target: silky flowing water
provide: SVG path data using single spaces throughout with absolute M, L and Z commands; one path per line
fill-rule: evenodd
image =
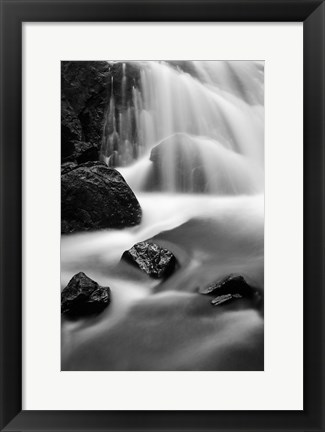
M 112 304 L 97 317 L 72 321 L 62 320 L 62 370 L 263 370 L 263 317 L 261 311 L 245 300 L 220 307 L 212 307 L 209 297 L 198 294 L 198 289 L 230 273 L 239 273 L 262 292 L 264 284 L 264 80 L 263 64 L 258 62 L 138 62 L 133 65 L 139 69 L 140 83 L 132 89 L 132 101 L 127 100 L 128 63 L 123 65 L 122 89 L 123 108 L 117 113 L 113 91 L 110 95 L 104 129 L 101 159 L 117 167 L 137 196 L 143 211 L 142 224 L 131 228 L 63 235 L 61 246 L 61 280 L 63 289 L 75 273 L 82 271 L 103 286 L 111 286 Z M 176 271 L 165 281 L 154 280 L 134 267 L 120 261 L 122 253 L 138 242 L 149 239 L 173 251 L 178 263 Z

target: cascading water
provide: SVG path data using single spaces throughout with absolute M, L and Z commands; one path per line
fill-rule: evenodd
M 248 62 L 187 62 L 186 67 L 190 72 L 184 71 L 179 65 L 162 62 L 143 62 L 132 64 L 139 72 L 139 80 L 138 87 L 134 87 L 127 103 L 125 90 L 127 77 L 125 63 L 123 67 L 123 77 L 120 83 L 122 96 L 122 108 L 117 112 L 111 96 L 106 122 L 112 130 L 111 134 L 104 134 L 102 152 L 112 165 L 125 165 L 137 159 L 135 164 L 125 172 L 131 185 L 137 188 L 146 190 L 159 189 L 163 191 L 203 192 L 224 194 L 231 193 L 254 193 L 263 192 L 264 132 L 263 81 L 263 68 L 260 63 Z M 120 118 L 118 134 L 115 128 L 116 118 Z M 132 133 L 135 122 L 136 134 Z M 201 185 L 196 184 L 199 177 Z
M 100 158 L 120 171 L 135 193 L 142 207 L 143 217 L 139 226 L 122 230 L 110 230 L 62 236 L 62 288 L 76 272 L 82 271 L 102 285 L 111 287 L 113 303 L 97 320 L 65 323 L 62 330 L 62 366 L 68 370 L 184 370 L 260 369 L 263 349 L 263 318 L 250 308 L 226 313 L 221 308 L 217 315 L 197 293 L 197 289 L 225 275 L 238 272 L 254 285 L 263 289 L 264 200 L 264 66 L 262 62 L 241 61 L 173 62 L 144 61 L 142 62 L 110 63 L 112 70 Z M 134 244 L 149 238 L 173 251 L 179 264 L 177 272 L 166 280 L 159 283 L 147 277 L 137 275 L 120 263 L 121 255 Z

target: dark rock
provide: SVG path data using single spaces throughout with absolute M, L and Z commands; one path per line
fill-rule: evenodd
M 150 177 L 147 183 L 150 188 L 157 190 L 162 189 L 169 180 L 171 175 L 170 170 L 172 171 L 175 184 L 173 186 L 177 191 L 184 192 L 205 192 L 207 187 L 207 180 L 205 176 L 205 165 L 202 159 L 202 150 L 198 145 L 198 143 L 189 136 L 181 133 L 176 134 L 167 138 L 157 145 L 151 150 L 150 159 L 153 163 Z M 165 170 L 168 165 L 169 171 Z
M 101 144 L 105 111 L 108 103 L 110 80 L 110 65 L 104 61 L 63 61 L 61 64 L 61 84 L 62 96 L 70 105 L 73 109 L 80 122 L 82 130 L 82 135 L 79 139 L 87 142 L 91 142 L 99 148 Z
M 75 149 L 73 141 L 80 141 L 82 138 L 82 127 L 80 121 L 77 116 L 73 108 L 69 102 L 63 94 L 61 101 L 61 159 L 64 160 L 70 156 L 71 156 Z
M 133 88 L 139 87 L 141 75 L 139 66 L 135 63 L 131 62 L 116 62 L 110 65 L 110 75 L 111 77 L 109 85 L 110 94 L 113 94 L 117 110 L 121 111 L 131 105 L 133 105 Z M 125 82 L 124 95 L 123 92 L 123 85 L 122 87 L 123 74 L 125 78 Z M 124 67 L 124 73 L 122 72 Z
M 235 274 L 231 274 L 199 290 L 200 294 L 212 294 L 216 295 L 216 294 L 220 295 L 231 294 L 239 294 L 245 297 L 250 297 L 254 296 L 256 290 L 247 283 L 243 276 Z
M 69 162 L 67 161 L 74 162 L 80 164 L 93 161 L 98 161 L 99 157 L 99 151 L 97 146 L 93 144 L 88 142 L 78 141 L 73 141 L 69 143 L 73 146 L 73 150 L 70 155 L 63 159 L 64 162 Z
M 62 159 L 66 161 L 75 150 L 73 142 L 80 141 L 91 143 L 96 149 L 97 153 L 102 149 L 104 157 L 109 157 L 114 150 L 119 150 L 119 156 L 118 163 L 134 160 L 131 153 L 136 152 L 138 139 L 137 135 L 136 120 L 133 97 L 134 88 L 140 86 L 140 69 L 136 63 L 129 62 L 125 63 L 119 62 L 109 63 L 105 61 L 62 61 L 61 66 L 61 111 Z M 118 137 L 119 144 L 118 148 L 114 148 L 113 132 L 120 131 L 120 120 L 125 114 L 128 118 L 131 126 L 127 137 L 119 132 Z M 88 158 L 78 162 L 94 160 L 92 155 Z M 120 147 L 126 146 L 126 149 Z
M 142 210 L 134 194 L 122 176 L 117 170 L 107 167 L 105 163 L 101 162 L 88 162 L 75 167 L 61 176 L 61 219 L 62 223 L 61 227 L 62 233 L 86 230 L 109 228 L 122 228 L 136 225 L 140 223 L 142 215 Z
M 122 258 L 131 263 L 137 266 L 148 275 L 155 278 L 161 278 L 169 276 L 174 270 L 176 262 L 175 256 L 168 250 L 162 248 L 156 244 L 155 244 L 144 241 L 134 245 L 132 248 L 124 252 Z
M 75 144 L 75 150 L 73 156 L 76 160 L 78 164 L 81 164 L 90 161 L 98 161 L 99 157 L 99 153 L 98 148 L 97 146 L 91 143 L 87 142 L 79 142 Z
M 227 294 L 223 295 L 220 295 L 213 299 L 211 302 L 212 305 L 217 306 L 230 301 L 234 299 L 238 299 L 242 298 L 242 295 L 238 294 Z
M 137 117 L 134 104 L 134 89 L 140 85 L 140 71 L 139 66 L 131 62 L 115 62 L 110 65 L 110 71 L 111 77 L 109 87 L 109 101 L 105 115 L 101 152 L 104 157 L 109 158 L 109 166 L 122 166 L 129 165 L 133 160 L 137 158 L 139 147 L 137 127 Z M 125 121 L 127 121 L 127 127 L 125 127 Z M 120 125 L 122 121 L 124 126 Z
M 73 316 L 79 316 L 93 314 L 101 312 L 105 308 L 107 307 L 110 302 L 111 296 L 109 287 L 102 287 L 97 283 L 88 277 L 83 272 L 79 272 L 78 274 L 74 275 L 62 292 L 61 295 L 61 313 Z

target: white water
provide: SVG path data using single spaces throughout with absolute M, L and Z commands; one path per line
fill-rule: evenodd
M 159 144 L 162 156 L 162 175 L 159 184 L 161 190 L 173 191 L 177 190 L 180 160 L 185 167 L 185 186 L 183 191 L 192 192 L 195 174 L 198 169 L 206 179 L 206 186 L 202 191 L 210 193 L 259 193 L 263 191 L 264 162 L 264 140 L 263 69 L 260 63 L 248 62 L 188 62 L 189 67 L 195 72 L 193 76 L 165 62 L 144 62 L 136 64 L 140 71 L 140 88 L 133 88 L 132 108 L 129 104 L 118 113 L 120 130 L 116 130 L 116 111 L 113 97 L 111 96 L 106 125 L 110 125 L 111 134 L 104 138 L 103 152 L 107 154 L 107 148 L 114 150 L 114 156 L 123 166 L 125 160 L 129 161 L 135 146 L 138 162 L 126 172 L 131 186 L 151 189 L 152 171 L 157 170 L 157 166 L 149 161 L 152 148 Z M 137 129 L 137 142 L 131 143 L 132 124 L 135 119 Z M 127 76 L 123 75 L 121 93 L 125 94 Z M 175 147 L 180 152 L 179 157 L 175 159 Z M 168 145 L 169 140 L 173 140 L 173 145 Z M 194 161 L 193 147 L 196 155 Z
M 132 156 L 134 160 L 130 165 L 118 168 L 134 191 L 143 209 L 143 218 L 140 226 L 122 230 L 109 230 L 63 236 L 61 249 L 62 289 L 76 272 L 82 271 L 102 285 L 111 287 L 113 302 L 98 318 L 62 323 L 62 369 L 93 370 L 190 370 L 259 369 L 263 367 L 263 318 L 247 304 L 216 310 L 209 305 L 210 299 L 197 294 L 198 288 L 230 273 L 238 272 L 244 275 L 251 284 L 263 290 L 264 200 L 264 146 L 263 65 L 252 62 L 187 62 L 191 75 L 175 65 L 162 62 L 142 62 L 137 64 L 141 71 L 141 87 L 133 89 L 133 104 L 120 112 L 118 122 L 113 118 L 116 112 L 113 97 L 108 112 L 110 132 L 109 139 L 114 141 L 114 160 L 122 164 Z M 172 250 L 180 266 L 171 277 L 163 282 L 152 280 L 134 268 L 120 262 L 121 254 L 137 242 L 152 238 L 157 243 Z M 151 150 L 160 144 L 161 152 L 159 165 L 150 160 Z M 135 116 L 138 142 L 131 143 L 131 116 Z M 125 97 L 127 73 L 122 78 L 122 93 Z

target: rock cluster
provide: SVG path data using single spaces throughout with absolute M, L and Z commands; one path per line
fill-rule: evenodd
M 133 119 L 132 95 L 140 80 L 139 70 L 131 64 L 127 65 L 128 80 L 123 79 L 126 66 L 120 63 L 77 61 L 79 62 L 61 62 L 61 79 L 62 85 L 61 104 L 61 231 L 65 234 L 80 231 L 111 228 L 116 229 L 135 226 L 141 222 L 142 212 L 139 202 L 122 175 L 115 169 L 98 160 L 100 151 L 104 138 L 112 138 L 112 147 L 106 155 L 114 166 L 120 160 L 115 141 L 121 115 L 128 112 Z M 206 192 L 206 181 L 204 167 L 200 149 L 195 141 L 185 134 L 175 134 L 154 147 L 151 151 L 150 158 L 152 165 L 149 182 L 152 188 L 158 190 L 165 181 L 165 167 L 171 165 L 175 166 L 175 190 L 185 192 Z M 101 286 L 82 272 L 74 275 L 61 294 L 61 310 L 64 315 L 75 316 L 82 316 L 99 313 L 108 306 L 111 300 L 110 288 Z M 166 278 L 172 274 L 177 264 L 176 258 L 171 251 L 149 241 L 142 241 L 123 253 L 122 259 L 141 270 L 150 277 L 157 279 Z M 262 303 L 262 298 L 254 288 L 250 286 L 242 275 L 230 274 L 200 289 L 199 293 L 213 296 L 211 302 L 215 307 L 242 298 L 255 298 L 257 302 Z M 130 130 L 131 142 L 137 142 L 135 123 Z M 107 121 L 110 97 L 114 102 L 111 114 L 112 121 Z

